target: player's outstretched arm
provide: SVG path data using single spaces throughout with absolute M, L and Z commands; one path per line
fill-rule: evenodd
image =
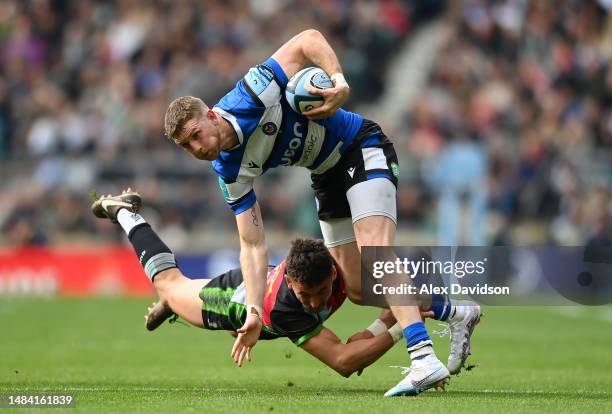
M 289 78 L 306 66 L 309 62 L 321 68 L 330 75 L 335 88 L 319 89 L 314 88 L 309 92 L 321 95 L 324 99 L 324 105 L 302 114 L 312 119 L 323 119 L 333 115 L 347 99 L 349 92 L 349 87 L 342 73 L 342 68 L 334 51 L 323 35 L 318 30 L 310 29 L 296 35 L 277 50 L 272 56 L 280 65 Z
M 391 327 L 397 322 L 391 311 L 388 309 L 382 309 L 380 314 L 377 320 L 376 320 L 367 328 L 354 334 L 348 338 L 347 343 L 349 343 L 358 340 L 370 338 L 377 335 L 377 329 L 386 330 Z
M 323 328 L 320 333 L 310 339 L 300 347 L 317 358 L 343 376 L 348 377 L 355 372 L 361 371 L 381 357 L 385 353 L 396 343 L 389 332 L 368 339 L 364 339 L 345 344 L 329 329 Z
M 251 360 L 251 348 L 257 343 L 262 327 L 261 319 L 265 286 L 266 275 L 268 267 L 268 255 L 263 226 L 259 205 L 256 201 L 252 207 L 236 216 L 237 225 L 240 238 L 240 263 L 246 287 L 247 317 L 244 325 L 237 331 L 238 335 L 232 349 L 232 359 L 241 367 L 244 359 Z
M 397 322 L 392 312 L 388 309 L 382 309 L 378 319 L 376 320 L 367 328 L 354 334 L 348 338 L 347 343 L 363 339 L 367 339 L 377 335 L 394 326 Z M 420 311 L 423 322 L 427 318 L 434 318 L 434 312 L 430 310 L 421 310 Z

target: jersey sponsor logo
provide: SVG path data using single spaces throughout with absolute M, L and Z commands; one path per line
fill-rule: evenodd
M 271 82 L 273 79 L 273 75 L 267 67 L 259 64 L 256 68 L 251 68 L 244 78 L 247 84 L 252 90 L 256 95 L 263 93 L 266 88 Z
M 317 139 L 314 135 L 311 136 L 306 138 L 303 151 L 302 159 L 309 159 L 310 157 L 311 152 L 314 150 Z
M 347 170 L 347 171 L 350 177 L 353 178 L 356 167 L 352 167 Z
M 307 133 L 304 138 L 303 143 L 303 149 L 300 158 L 292 165 L 309 167 L 314 163 L 322 148 L 325 138 L 325 127 L 309 120 L 307 128 Z
M 269 135 L 274 135 L 277 131 L 277 125 L 272 122 L 266 122 L 262 127 L 264 134 Z
M 290 140 L 288 144 L 288 148 L 284 151 L 283 156 L 281 159 L 281 165 L 287 166 L 291 165 L 293 157 L 294 157 L 297 149 L 301 146 L 302 142 L 303 134 L 300 130 L 302 126 L 300 122 L 296 122 L 294 125 L 293 130 L 294 137 Z

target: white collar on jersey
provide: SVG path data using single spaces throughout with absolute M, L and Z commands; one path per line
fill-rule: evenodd
M 220 115 L 230 123 L 235 131 L 238 138 L 239 143 L 235 146 L 225 151 L 230 151 L 240 146 L 243 142 L 243 133 L 238 123 L 236 118 L 231 114 L 224 110 L 216 106 L 211 109 Z

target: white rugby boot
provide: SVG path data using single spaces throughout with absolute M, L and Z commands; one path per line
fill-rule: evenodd
M 449 354 L 447 367 L 450 374 L 454 375 L 459 373 L 464 366 L 466 360 L 471 353 L 471 339 L 475 327 L 480 321 L 482 314 L 480 306 L 473 302 L 469 301 L 460 301 L 457 305 L 456 315 L 449 319 L 448 323 L 451 339 L 450 354 Z
M 450 374 L 448 370 L 438 359 L 434 354 L 430 354 L 422 358 L 414 360 L 411 366 L 403 370 L 407 374 L 405 378 L 401 380 L 398 384 L 386 392 L 384 396 L 388 397 L 399 396 L 415 396 L 430 388 L 435 388 L 439 390 L 443 390 L 445 386 L 449 381 Z

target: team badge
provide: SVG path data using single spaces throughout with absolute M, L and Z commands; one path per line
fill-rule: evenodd
M 399 167 L 397 163 L 393 162 L 392 161 L 391 166 L 392 172 L 395 177 L 398 178 L 399 178 Z
M 267 135 L 271 135 L 275 134 L 277 130 L 277 125 L 272 122 L 266 122 L 262 127 L 263 132 Z

